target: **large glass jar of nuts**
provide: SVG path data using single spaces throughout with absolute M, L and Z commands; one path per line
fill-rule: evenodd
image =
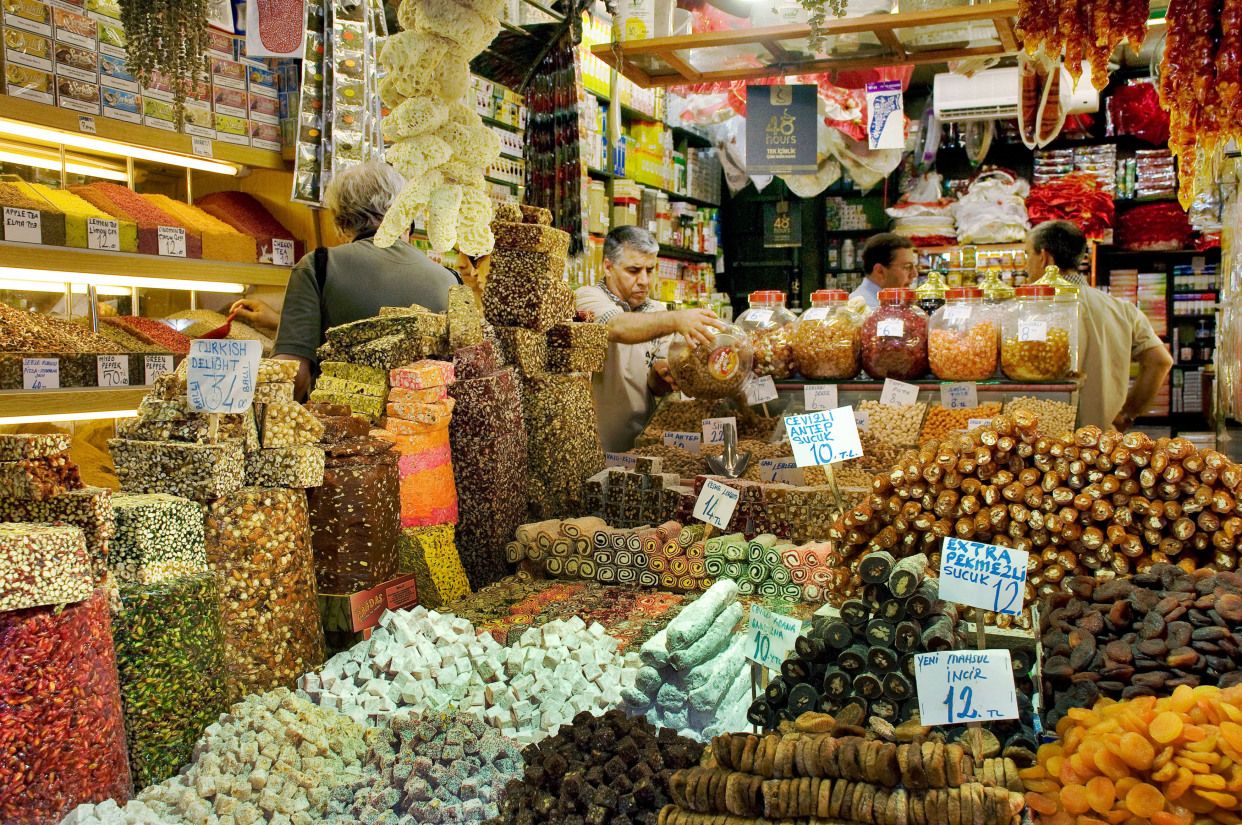
M 907 380 L 924 377 L 928 370 L 927 333 L 927 315 L 914 304 L 915 292 L 911 289 L 882 289 L 879 293 L 880 307 L 866 318 L 861 329 L 861 347 L 863 368 L 871 378 Z
M 790 327 L 796 316 L 785 307 L 785 293 L 777 290 L 753 291 L 749 297 L 749 308 L 737 318 L 737 325 L 747 335 L 754 352 L 753 370 L 757 376 L 769 375 L 776 379 L 790 378 L 797 370 L 790 338 Z
M 749 376 L 753 362 L 753 353 L 746 335 L 734 325 L 717 333 L 711 344 L 692 346 L 680 339 L 670 345 L 668 358 L 670 369 L 680 391 L 690 398 L 726 398 L 738 395 Z
M 948 289 L 947 304 L 933 314 L 929 322 L 928 354 L 932 372 L 939 379 L 952 381 L 979 381 L 990 377 L 996 372 L 1000 327 L 997 310 L 983 302 L 983 289 L 974 287 Z
M 1077 303 L 1055 301 L 1055 290 L 1052 286 L 1029 285 L 1016 288 L 1016 300 L 1011 302 L 1003 320 L 1001 352 L 1001 365 L 1004 376 L 1017 381 L 1058 381 L 1070 374 L 1076 362 L 1078 340 Z
M 857 299 L 847 302 L 848 294 L 843 290 L 817 290 L 811 295 L 812 306 L 803 313 L 795 324 L 790 337 L 796 362 L 802 375 L 808 378 L 845 380 L 855 377 L 860 371 L 861 328 L 867 309 L 864 301 Z

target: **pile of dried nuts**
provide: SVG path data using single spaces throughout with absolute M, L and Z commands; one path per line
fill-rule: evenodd
M 1077 414 L 1076 406 L 1069 403 L 1030 396 L 1021 396 L 1008 401 L 1005 406 L 1005 412 L 1010 415 L 1024 413 L 1035 418 L 1037 422 L 1038 435 L 1055 437 L 1072 431 L 1076 428 Z
M 888 406 L 872 400 L 865 400 L 855 406 L 858 411 L 866 414 L 868 421 L 865 431 L 868 437 L 878 442 L 904 447 L 913 446 L 918 443 L 920 428 L 928 407 L 926 403 L 921 402 L 903 407 Z M 864 443 L 864 453 L 868 452 Z

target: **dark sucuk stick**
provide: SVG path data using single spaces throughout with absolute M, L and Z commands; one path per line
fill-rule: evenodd
M 904 599 L 913 595 L 924 578 L 928 562 L 927 556 L 919 554 L 899 560 L 893 567 L 887 579 L 889 588 L 897 599 Z
M 782 674 L 787 681 L 791 683 L 803 682 L 809 679 L 811 670 L 809 663 L 799 658 L 790 658 L 783 662 L 781 668 Z
M 906 602 L 907 615 L 916 619 L 923 619 L 930 615 L 938 599 L 938 581 L 929 579 L 922 582 Z
M 749 708 L 747 714 L 747 719 L 752 725 L 762 728 L 769 728 L 774 727 L 775 721 L 775 713 L 771 705 L 764 698 L 758 698 Z
M 823 662 L 827 660 L 827 647 L 822 640 L 811 636 L 800 636 L 795 641 L 795 651 L 799 657 L 807 661 L 816 662 Z
M 867 584 L 879 584 L 887 582 L 895 561 L 893 556 L 886 551 L 877 551 L 866 556 L 859 563 L 859 574 L 863 582 Z
M 866 667 L 867 657 L 867 648 L 862 645 L 854 645 L 840 653 L 837 661 L 840 668 L 848 673 L 855 674 L 860 672 Z
M 823 682 L 823 691 L 825 695 L 834 699 L 843 699 L 849 695 L 852 683 L 851 677 L 842 670 L 836 667 L 829 667 L 825 672 Z
M 914 651 L 920 641 L 921 629 L 918 623 L 910 619 L 896 624 L 893 645 L 895 650 L 902 653 L 908 653 Z
M 1013 671 L 1016 676 L 1025 676 L 1029 674 L 1033 666 L 1034 656 L 1030 650 L 1011 650 L 1011 662 Z
M 922 634 L 923 647 L 930 652 L 939 652 L 954 649 L 956 641 L 955 624 L 946 616 L 941 615 L 934 619 Z
M 912 679 L 915 678 L 916 670 L 916 654 L 910 653 L 903 658 L 900 672 Z
M 825 626 L 823 638 L 826 644 L 830 647 L 840 650 L 849 646 L 853 638 L 853 631 L 850 626 L 840 621 L 834 621 Z
M 886 673 L 883 679 L 883 692 L 885 696 L 899 703 L 907 700 L 914 696 L 914 688 L 908 676 L 901 672 Z
M 905 618 L 907 611 L 904 601 L 898 598 L 894 598 L 885 601 L 879 605 L 878 616 L 888 621 L 895 622 L 899 621 Z
M 882 647 L 872 647 L 868 653 L 868 664 L 872 670 L 882 672 L 887 672 L 895 670 L 900 666 L 900 659 L 898 655 L 894 650 Z
M 849 625 L 853 627 L 860 627 L 865 625 L 870 617 L 871 610 L 865 602 L 859 599 L 852 599 L 845 602 L 842 606 L 840 610 L 841 619 Z
M 765 695 L 768 701 L 774 705 L 782 705 L 787 701 L 788 695 L 788 685 L 783 678 L 773 678 L 765 689 Z
M 866 634 L 866 641 L 872 646 L 892 647 L 896 633 L 896 624 L 882 619 L 874 619 L 867 625 Z
M 868 672 L 863 672 L 854 677 L 852 684 L 854 693 L 870 701 L 879 698 L 883 695 L 883 687 L 879 678 L 875 675 Z
M 790 690 L 787 707 L 789 711 L 795 718 L 803 713 L 814 710 L 819 702 L 819 694 L 811 684 L 801 683 Z
M 871 702 L 871 714 L 880 718 L 891 721 L 897 718 L 900 711 L 900 703 L 891 700 L 887 698 L 881 698 Z

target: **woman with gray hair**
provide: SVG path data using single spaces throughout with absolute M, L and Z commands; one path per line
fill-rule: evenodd
M 438 265 L 409 243 L 409 232 L 389 248 L 377 248 L 372 240 L 389 206 L 406 184 L 396 169 L 381 161 L 371 161 L 337 172 L 325 192 L 325 207 L 331 211 L 336 227 L 353 241 L 330 248 L 321 247 L 303 257 L 293 268 L 279 316 L 267 305 L 249 298 L 236 302 L 232 308 L 241 320 L 262 327 L 279 327 L 273 352 L 275 358 L 300 362 L 295 392 L 300 400 L 305 397 L 317 368 L 316 350 L 323 342 L 326 328 L 377 315 L 381 307 L 418 304 L 436 312 L 445 312 L 449 287 L 462 282 L 451 270 Z

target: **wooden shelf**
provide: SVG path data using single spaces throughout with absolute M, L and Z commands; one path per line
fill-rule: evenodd
M 1025 250 L 1024 240 L 1006 243 L 984 244 L 959 244 L 940 246 L 921 246 L 915 248 L 919 254 L 937 254 L 959 250 L 965 247 L 970 247 L 982 252 L 1000 251 Z
M 1017 53 L 1020 47 L 1014 28 L 1019 5 L 1017 0 L 1002 0 L 991 3 L 898 14 L 881 14 L 826 20 L 820 30 L 826 35 L 873 33 L 880 47 L 863 56 L 835 58 L 829 55 L 809 53 L 806 41 L 812 31 L 807 24 L 754 27 L 634 41 L 595 45 L 591 52 L 641 87 L 661 87 L 832 72 L 840 70 L 937 63 L 969 57 L 999 56 Z M 998 44 L 921 50 L 911 38 L 936 25 L 991 21 Z M 696 65 L 722 68 L 699 69 Z M 737 53 L 742 51 L 746 66 Z
M 94 116 L 95 132 L 93 136 L 151 149 L 199 157 L 192 150 L 192 139 L 190 135 L 158 129 L 101 116 Z M 79 134 L 79 112 L 26 100 L 9 95 L 0 94 L 0 116 L 48 128 Z M 287 164 L 281 152 L 237 145 L 221 141 L 213 141 L 213 155 L 211 159 L 258 168 L 285 170 Z M 48 135 L 47 141 L 55 144 L 55 135 Z
M 143 398 L 149 391 L 150 387 L 124 387 L 120 388 L 88 388 L 76 389 L 0 391 L 0 418 L 12 418 L 30 416 L 64 415 L 64 420 L 72 420 L 75 415 L 104 412 L 136 410 Z
M 670 245 L 660 244 L 659 256 L 678 259 L 692 262 L 705 263 L 713 263 L 717 260 L 715 255 L 699 252 Z
M 163 256 L 28 244 L 0 241 L 0 266 L 53 272 L 78 273 L 120 277 L 141 277 L 155 279 L 179 279 L 193 281 L 239 283 L 248 285 L 287 286 L 291 268 L 257 263 L 250 264 L 211 260 L 185 259 Z M 17 278 L 21 275 L 8 275 Z

